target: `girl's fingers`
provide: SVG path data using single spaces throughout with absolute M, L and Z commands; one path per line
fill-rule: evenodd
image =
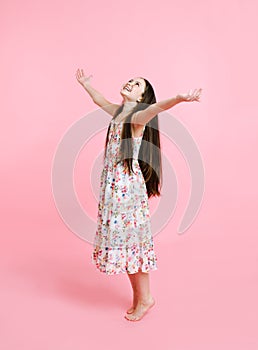
M 200 94 L 202 90 L 201 87 L 200 89 L 196 89 L 192 90 L 194 89 L 189 90 L 187 99 L 191 101 L 198 101 L 199 103 Z
M 81 72 L 79 68 L 78 68 L 76 72 L 76 77 L 78 81 L 81 77 Z

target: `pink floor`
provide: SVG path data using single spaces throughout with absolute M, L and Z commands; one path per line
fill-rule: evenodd
M 226 216 L 222 213 L 229 209 L 225 200 L 213 216 L 209 214 L 209 223 L 206 217 L 209 203 L 204 204 L 202 211 L 190 230 L 180 236 L 172 231 L 176 229 L 172 223 L 167 230 L 155 236 L 156 250 L 159 261 L 159 269 L 150 273 L 152 292 L 157 304 L 141 321 L 133 323 L 124 319 L 125 309 L 130 306 L 132 295 L 127 275 L 107 276 L 98 271 L 90 262 L 91 246 L 76 237 L 59 223 L 42 225 L 33 222 L 29 224 L 22 223 L 23 229 L 20 235 L 13 231 L 6 238 L 6 242 L 13 251 L 11 256 L 1 252 L 1 349 L 16 350 L 20 349 L 55 350 L 87 349 L 91 347 L 95 349 L 133 349 L 143 348 L 147 349 L 208 350 L 219 349 L 242 350 L 256 350 L 258 342 L 257 331 L 257 248 L 256 239 L 257 225 L 247 231 L 246 223 L 255 213 L 249 210 L 249 218 L 245 215 Z M 231 211 L 240 214 L 240 205 L 235 201 L 231 201 Z M 242 198 L 241 205 L 248 206 L 251 198 Z

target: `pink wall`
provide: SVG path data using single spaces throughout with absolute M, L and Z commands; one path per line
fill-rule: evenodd
M 1 327 L 5 335 L 0 339 L 2 349 L 56 349 L 84 349 L 94 345 L 95 349 L 127 349 L 138 348 L 170 350 L 255 350 L 258 344 L 257 329 L 257 227 L 258 170 L 257 163 L 258 129 L 257 108 L 257 18 L 258 4 L 254 1 L 139 1 L 121 2 L 43 1 L 7 1 L 1 8 L 1 121 L 2 160 L 1 175 L 2 198 L 1 261 Z M 155 239 L 159 268 L 151 277 L 152 289 L 158 304 L 141 323 L 133 324 L 123 319 L 123 312 L 130 303 L 131 294 L 126 276 L 109 277 L 101 274 L 90 264 L 91 245 L 76 237 L 63 222 L 56 209 L 51 188 L 51 167 L 55 151 L 60 140 L 69 127 L 96 107 L 75 79 L 76 68 L 83 68 L 88 74 L 93 74 L 92 85 L 113 102 L 122 102 L 119 93 L 121 85 L 131 77 L 140 75 L 147 78 L 154 86 L 158 100 L 199 87 L 203 88 L 201 103 L 184 103 L 168 111 L 186 126 L 198 146 L 205 166 L 205 193 L 201 209 L 192 226 L 182 235 L 178 235 L 176 230 L 184 212 L 189 194 L 189 172 L 181 153 L 163 137 L 164 153 L 171 159 L 178 178 L 179 197 L 175 214 L 170 222 Z M 75 169 L 76 191 L 85 210 L 94 218 L 97 203 L 91 192 L 88 175 L 94 161 L 92 152 L 103 147 L 105 132 L 98 134 L 96 144 L 82 150 Z M 152 212 L 157 203 L 152 202 Z

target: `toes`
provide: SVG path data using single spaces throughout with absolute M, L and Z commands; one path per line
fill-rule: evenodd
M 134 309 L 133 307 L 127 310 L 127 314 L 129 314 L 133 313 Z
M 131 314 L 130 315 L 126 314 L 128 315 L 125 315 L 125 318 L 130 321 L 134 321 L 138 320 L 136 316 Z
M 137 321 L 141 319 L 144 314 L 143 312 L 143 315 L 139 315 L 137 312 L 137 314 L 132 312 L 133 313 L 129 314 L 127 313 L 125 316 L 126 319 L 132 321 Z
M 154 298 L 152 298 L 148 305 L 143 305 L 145 306 L 140 305 L 140 304 L 135 307 L 134 306 L 127 310 L 127 314 L 126 312 L 125 318 L 130 321 L 138 321 L 142 319 L 143 317 L 149 310 L 151 308 L 154 306 L 155 302 Z

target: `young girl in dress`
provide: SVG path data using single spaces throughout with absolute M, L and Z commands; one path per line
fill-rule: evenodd
M 150 292 L 149 271 L 157 269 L 157 262 L 151 230 L 149 206 L 148 199 L 152 196 L 160 196 L 162 168 L 161 163 L 160 138 L 158 124 L 158 112 L 166 110 L 183 101 L 199 101 L 202 89 L 191 90 L 186 94 L 179 94 L 175 97 L 157 102 L 153 88 L 147 79 L 140 77 L 133 78 L 123 85 L 120 91 L 123 100 L 120 105 L 112 103 L 105 99 L 103 95 L 92 87 L 90 81 L 91 76 L 86 77 L 82 69 L 77 69 L 76 76 L 78 82 L 84 87 L 95 103 L 113 117 L 108 127 L 105 144 L 104 165 L 101 175 L 97 222 L 97 228 L 94 243 L 94 249 L 91 257 L 92 261 L 100 271 L 109 274 L 127 273 L 133 290 L 133 305 L 125 314 L 126 319 L 132 321 L 139 321 L 156 302 Z

